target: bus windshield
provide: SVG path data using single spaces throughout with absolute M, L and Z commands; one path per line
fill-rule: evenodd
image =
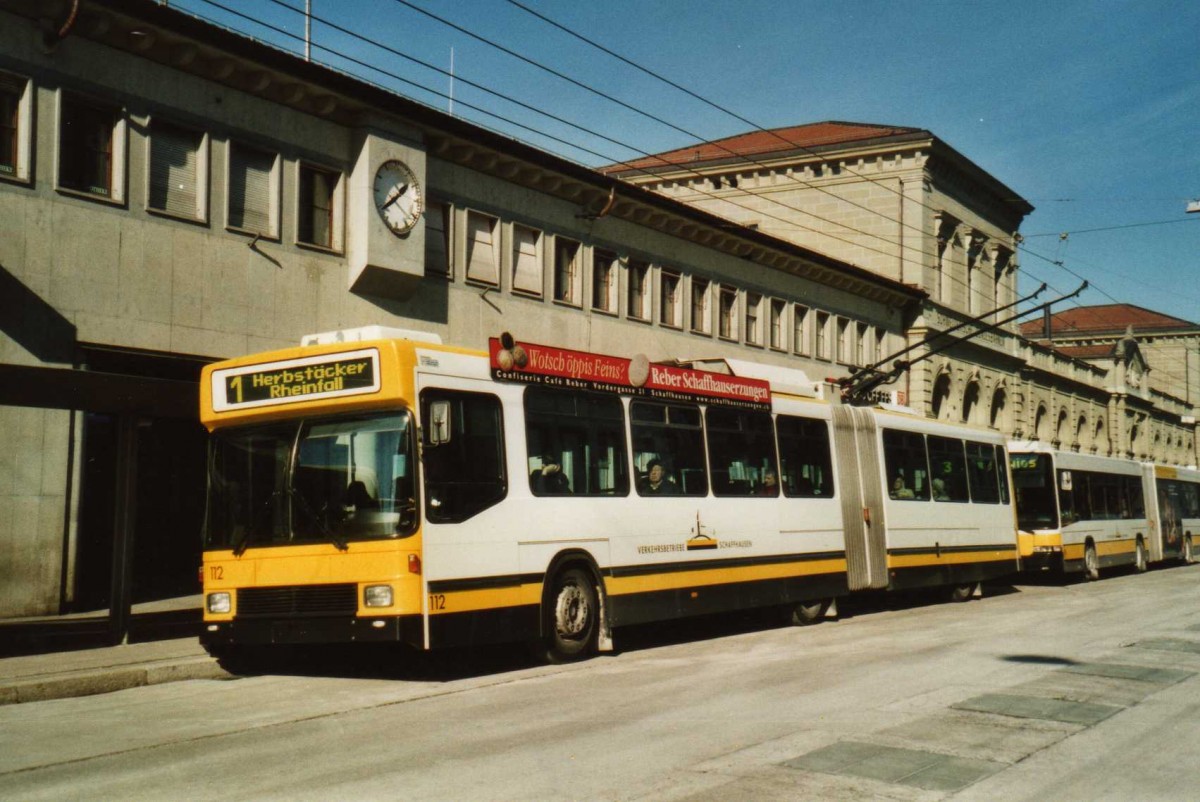
M 1018 528 L 1025 530 L 1049 529 L 1058 527 L 1058 510 L 1051 456 L 1044 454 L 1014 454 L 1009 456 L 1016 493 Z
M 415 531 L 417 520 L 414 447 L 408 412 L 330 417 L 216 431 L 210 445 L 205 548 L 232 548 L 239 553 L 248 547 L 310 542 L 330 542 L 343 549 L 348 541 L 403 536 Z

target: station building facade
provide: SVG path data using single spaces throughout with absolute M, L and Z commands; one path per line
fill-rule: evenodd
M 0 1 L 0 433 L 7 444 L 0 468 L 0 619 L 128 607 L 141 601 L 196 593 L 205 482 L 205 434 L 197 420 L 199 367 L 218 358 L 297 344 L 305 334 L 374 325 L 420 330 L 453 344 L 484 349 L 488 337 L 507 331 L 521 340 L 605 353 L 644 354 L 654 361 L 737 358 L 804 369 L 813 378 L 838 377 L 897 349 L 919 314 L 925 290 L 589 169 L 207 23 L 152 0 Z M 815 309 L 846 334 L 835 343 L 809 326 Z M 392 215 L 402 193 L 404 215 Z
M 991 426 L 1018 440 L 1035 439 L 1066 449 L 1191 465 L 1196 463 L 1196 431 L 1190 395 L 1180 384 L 1148 386 L 1135 380 L 1143 360 L 1139 348 L 1129 344 L 1102 360 L 1027 338 L 1010 307 L 1018 298 L 1020 223 L 1034 208 L 1017 194 L 927 130 L 896 126 L 830 121 L 770 130 L 757 130 L 605 167 L 604 173 L 827 254 L 925 292 L 905 338 L 909 360 L 924 357 L 893 385 L 901 399 L 929 416 Z M 845 334 L 817 309 L 811 324 L 834 339 Z M 961 343 L 952 338 L 975 334 Z

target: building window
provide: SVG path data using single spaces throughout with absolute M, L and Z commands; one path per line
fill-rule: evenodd
M 277 154 L 232 142 L 230 146 L 229 172 L 228 219 L 227 226 L 233 230 L 275 238 L 279 237 L 279 158 Z
M 736 340 L 738 336 L 737 325 L 737 289 L 723 285 L 720 289 L 719 304 L 719 329 L 718 333 L 721 338 L 731 340 Z
M 554 253 L 555 258 L 554 289 L 554 300 L 573 305 L 579 305 L 581 293 L 581 276 L 580 265 L 581 243 L 561 237 L 556 237 Z
M 796 354 L 804 356 L 811 355 L 811 313 L 809 308 L 801 304 L 793 304 L 793 334 L 794 338 L 793 349 Z
M 711 309 L 710 305 L 711 289 L 710 280 L 692 276 L 691 281 L 691 331 L 698 334 L 709 335 L 711 331 Z
M 761 310 L 763 301 L 762 296 L 756 293 L 747 293 L 746 298 L 745 321 L 745 337 L 747 344 L 762 346 L 763 340 L 761 326 Z
M 830 360 L 832 356 L 830 345 L 830 314 L 822 312 L 817 312 L 815 317 L 816 357 L 823 360 Z
M 149 130 L 148 149 L 148 176 L 147 209 L 193 220 L 206 219 L 207 159 L 206 138 L 204 134 L 165 123 L 153 122 Z
M 592 288 L 592 306 L 594 310 L 615 314 L 618 310 L 618 260 L 616 254 L 602 249 L 595 249 L 593 253 Z
M 467 215 L 466 270 L 466 278 L 470 281 L 480 282 L 495 286 L 499 284 L 499 243 L 497 218 L 470 210 Z
M 854 364 L 858 366 L 864 366 L 868 365 L 871 357 L 870 352 L 871 339 L 868 325 L 864 323 L 857 323 L 855 335 L 855 360 Z
M 770 299 L 770 317 L 769 321 L 770 331 L 770 339 L 769 344 L 772 349 L 786 350 L 786 333 L 784 327 L 785 323 L 786 303 L 780 299 Z
M 61 101 L 58 159 L 58 187 L 116 201 L 123 201 L 124 121 L 115 107 L 93 103 L 71 95 L 63 95 Z
M 836 319 L 835 339 L 834 343 L 835 355 L 835 361 L 842 363 L 849 363 L 853 353 L 851 341 L 852 333 L 850 321 L 846 318 L 839 316 Z
M 299 165 L 297 225 L 297 239 L 299 243 L 340 251 L 342 239 L 342 176 L 340 172 L 302 163 Z
M 642 261 L 630 259 L 627 264 L 627 314 L 629 318 L 639 320 L 650 320 L 650 298 L 649 265 Z
M 425 211 L 425 274 L 449 277 L 451 263 L 450 254 L 452 209 L 448 204 L 437 202 L 429 203 Z
M 31 127 L 31 100 L 32 94 L 29 80 L 0 72 L 0 177 L 26 180 L 30 177 L 29 168 L 29 158 Z
M 886 359 L 889 355 L 886 344 L 887 340 L 887 336 L 886 331 L 878 327 L 875 331 L 875 348 L 873 358 L 875 362 L 880 362 Z
M 538 296 L 543 294 L 542 242 L 543 238 L 541 231 L 521 225 L 513 224 L 513 259 L 512 268 L 513 290 Z
M 682 328 L 682 315 L 680 291 L 681 277 L 679 273 L 673 271 L 664 270 L 660 271 L 660 323 L 664 326 L 675 328 Z

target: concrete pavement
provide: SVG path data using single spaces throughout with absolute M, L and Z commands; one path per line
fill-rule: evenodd
M 0 705 L 91 695 L 135 687 L 189 679 L 226 678 L 230 676 L 206 653 L 194 637 L 79 650 L 0 658 Z
M 82 696 L 185 679 L 229 677 L 201 647 L 197 635 L 201 624 L 200 595 L 191 595 L 139 604 L 132 607 L 129 627 L 131 644 L 112 646 L 112 630 L 107 611 L 0 621 L 0 705 Z

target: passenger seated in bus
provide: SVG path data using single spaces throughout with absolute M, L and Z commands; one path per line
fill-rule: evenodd
M 778 496 L 779 490 L 776 472 L 772 469 L 768 469 L 763 474 L 762 481 L 756 492 L 756 496 L 773 497 Z
M 890 496 L 895 499 L 911 499 L 915 498 L 915 494 L 913 490 L 907 486 L 903 475 L 898 475 L 894 481 Z
M 569 480 L 562 472 L 559 460 L 552 455 L 542 455 L 542 467 L 533 471 L 531 478 L 533 492 L 537 495 L 558 495 L 571 493 Z
M 934 500 L 939 501 L 950 501 L 950 496 L 946 490 L 945 481 L 939 477 L 931 480 L 931 488 Z
M 647 465 L 646 475 L 639 481 L 638 488 L 639 495 L 679 495 L 679 489 L 672 480 L 668 478 L 660 460 L 652 459 Z

